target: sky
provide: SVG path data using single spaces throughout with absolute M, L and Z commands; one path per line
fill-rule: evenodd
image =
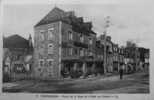
M 86 21 L 91 21 L 93 24 L 93 29 L 98 35 L 103 34 L 104 26 L 104 19 L 106 16 L 110 16 L 110 20 L 111 24 L 109 28 L 108 29 L 108 33 L 106 33 L 112 37 L 112 41 L 119 44 L 120 45 L 125 45 L 126 41 L 129 40 L 136 42 L 139 46 L 150 48 L 152 44 L 149 44 L 153 41 L 154 27 L 154 10 L 153 12 L 154 7 L 150 1 L 146 0 L 133 0 L 135 1 L 130 0 L 130 2 L 126 1 L 126 0 L 119 2 L 115 0 L 109 0 L 110 2 L 105 1 L 100 3 L 100 2 L 100 0 L 95 0 L 99 2 L 94 2 L 72 2 L 69 0 L 71 2 L 64 2 L 66 3 L 60 2 L 61 0 L 58 2 L 53 1 L 42 3 L 5 3 L 3 6 L 3 15 L 2 32 L 4 36 L 8 36 L 14 34 L 18 34 L 26 38 L 28 38 L 29 34 L 35 35 L 34 34 L 33 26 L 39 21 L 50 11 L 56 6 L 65 11 L 71 11 L 71 10 L 75 11 L 76 16 L 79 16 L 84 17 L 85 22 Z M 36 0 L 31 0 L 34 1 Z

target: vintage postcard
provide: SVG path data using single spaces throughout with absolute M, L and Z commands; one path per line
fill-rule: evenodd
M 24 94 L 25 100 L 28 93 L 28 97 L 33 96 L 30 94 L 35 94 L 36 99 L 42 98 L 55 99 L 119 99 L 121 98 L 129 100 L 129 99 L 150 100 L 152 99 L 152 69 L 153 71 L 152 62 L 152 54 L 154 27 L 154 7 L 151 0 L 129 0 L 131 1 L 125 0 L 125 2 L 121 0 L 98 0 L 94 1 L 70 0 L 66 1 L 62 0 L 55 1 L 51 0 L 44 2 L 40 0 L 35 2 L 26 1 L 23 3 L 17 0 L 13 2 L 2 1 L 1 12 L 2 38 L 2 53 L 1 57 L 2 61 L 1 73 L 2 77 L 1 81 L 2 98 L 9 98 L 10 95 L 16 94 L 16 99 Z

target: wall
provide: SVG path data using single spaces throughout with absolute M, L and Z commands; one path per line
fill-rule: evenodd
M 39 26 L 34 28 L 35 32 L 34 39 L 34 68 L 35 66 L 34 71 L 34 76 L 37 78 L 41 78 L 45 79 L 47 78 L 49 79 L 58 78 L 60 77 L 59 74 L 60 57 L 59 53 L 61 43 L 60 45 L 60 37 L 61 29 L 60 31 L 61 23 L 59 20 L 58 22 L 54 22 L 49 24 Z M 52 40 L 48 40 L 48 32 L 47 34 L 49 28 L 53 28 L 54 29 L 53 32 L 53 36 Z M 53 44 L 53 53 L 54 54 L 48 55 L 48 44 L 51 43 Z M 46 31 L 44 33 L 44 41 L 40 41 L 39 37 L 41 29 L 42 30 Z M 39 67 L 39 59 L 43 59 L 44 61 L 44 65 L 45 66 Z M 48 62 L 46 61 L 49 59 L 53 59 L 53 66 L 48 66 Z

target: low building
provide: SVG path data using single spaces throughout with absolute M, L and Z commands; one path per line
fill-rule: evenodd
M 19 78 L 24 78 L 25 74 L 26 73 L 30 71 L 30 68 L 26 69 L 26 66 L 32 66 L 32 62 L 26 63 L 25 61 L 25 57 L 28 55 L 32 56 L 31 57 L 30 61 L 31 60 L 32 60 L 33 47 L 32 44 L 31 36 L 30 35 L 29 40 L 27 40 L 22 37 L 18 35 L 14 35 L 7 37 L 3 37 L 3 73 L 4 77 L 2 78 L 8 77 L 12 79 L 18 79 L 19 76 L 22 76 Z

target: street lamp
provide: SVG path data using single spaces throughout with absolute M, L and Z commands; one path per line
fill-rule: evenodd
M 104 35 L 104 75 L 106 72 L 106 68 L 107 58 L 106 55 L 107 57 L 106 52 L 106 36 L 108 27 L 109 27 L 110 22 L 109 18 L 110 20 L 110 16 L 106 16 L 108 17 L 105 17 L 105 22 L 104 33 L 103 31 Z

